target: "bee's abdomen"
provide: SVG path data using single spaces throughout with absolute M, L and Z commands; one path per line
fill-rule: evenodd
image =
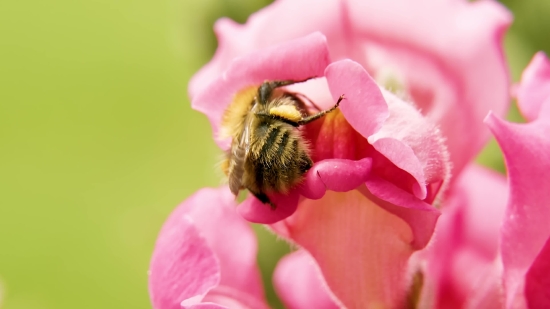
M 261 124 L 256 131 L 255 142 L 252 146 L 252 157 L 254 165 L 254 177 L 258 186 L 261 190 L 268 191 L 286 192 L 290 188 L 302 179 L 303 174 L 311 167 L 312 163 L 308 153 L 308 149 L 304 143 L 298 129 L 285 123 L 278 121 L 269 121 Z

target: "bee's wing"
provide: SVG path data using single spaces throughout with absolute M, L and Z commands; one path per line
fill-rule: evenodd
M 242 179 L 244 174 L 245 163 L 249 152 L 250 146 L 250 121 L 248 118 L 245 124 L 243 132 L 238 140 L 234 139 L 232 143 L 229 165 L 229 171 L 230 171 L 228 179 L 229 185 L 231 191 L 234 195 L 238 195 L 239 190 L 243 189 Z

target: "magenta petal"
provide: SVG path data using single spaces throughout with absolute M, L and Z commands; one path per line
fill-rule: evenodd
M 318 199 L 324 196 L 326 190 L 341 192 L 353 190 L 363 184 L 369 175 L 372 161 L 370 158 L 365 158 L 358 161 L 339 159 L 329 159 L 318 162 L 308 171 L 302 184 L 299 189 L 301 194 L 305 197 L 311 199 Z
M 532 120 L 536 119 L 540 111 L 542 105 L 545 100 L 550 97 L 550 62 L 543 52 L 538 52 L 533 58 L 527 68 L 523 71 L 520 84 L 517 90 L 517 94 L 518 104 L 521 111 L 528 120 Z
M 171 216 L 163 227 L 157 240 L 150 267 L 149 278 L 149 290 L 152 303 L 155 309 L 181 309 L 181 302 L 186 302 L 190 305 L 200 302 L 206 293 L 219 284 L 220 278 L 220 268 L 214 253 L 209 247 L 206 240 L 199 232 L 192 219 L 187 215 L 176 212 Z
M 509 177 L 510 193 L 508 207 L 502 227 L 501 244 L 501 251 L 505 276 L 505 285 L 507 292 L 507 305 L 516 302 L 523 297 L 524 277 L 550 236 L 550 225 L 547 220 L 550 216 L 550 207 L 548 203 L 550 199 L 550 176 L 548 172 L 550 168 L 550 140 L 547 135 L 550 130 L 550 100 L 546 100 L 537 119 L 529 124 L 515 124 L 506 122 L 491 114 L 487 115 L 486 122 L 496 138 L 504 154 Z
M 388 107 L 379 87 L 361 65 L 351 60 L 347 59 L 332 63 L 326 69 L 325 73 L 330 90 L 335 101 L 343 94 L 346 99 L 340 104 L 340 109 L 348 122 L 353 128 L 363 136 L 367 138 L 375 133 L 381 128 L 385 121 L 389 116 Z
M 323 76 L 324 70 L 330 61 L 325 36 L 317 32 L 301 38 L 285 42 L 281 44 L 250 53 L 233 60 L 225 73 L 214 80 L 192 99 L 192 107 L 206 115 L 210 121 L 213 129 L 214 137 L 220 147 L 227 148 L 229 141 L 219 140 L 218 131 L 224 112 L 238 92 L 250 86 L 259 86 L 264 80 L 302 80 L 312 77 Z
M 298 191 L 294 190 L 287 195 L 278 194 L 274 195 L 270 195 L 270 199 L 277 207 L 273 210 L 269 205 L 265 205 L 253 196 L 248 197 L 247 199 L 240 204 L 237 210 L 242 217 L 248 221 L 256 223 L 269 224 L 282 220 L 293 214 L 296 210 L 298 204 L 299 196 Z
M 312 257 L 304 250 L 299 250 L 288 255 L 282 258 L 278 263 L 273 276 L 274 286 L 278 294 L 288 309 L 308 309 L 312 308 L 321 309 L 326 309 L 339 308 L 328 293 L 326 284 L 319 269 Z
M 525 295 L 530 309 L 539 309 L 550 308 L 550 238 L 549 238 L 527 273 L 525 287 Z

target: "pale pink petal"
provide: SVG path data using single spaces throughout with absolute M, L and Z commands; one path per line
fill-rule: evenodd
M 288 309 L 307 309 L 311 308 L 322 309 L 326 309 L 339 308 L 327 291 L 327 288 L 321 273 L 312 257 L 305 250 L 299 250 L 288 255 L 282 258 L 278 263 L 273 276 L 274 286 L 278 294 Z
M 302 80 L 312 77 L 322 76 L 326 67 L 330 62 L 325 37 L 319 33 L 314 33 L 305 37 L 266 48 L 262 50 L 249 53 L 233 60 L 228 68 L 223 74 L 212 80 L 210 84 L 192 98 L 192 107 L 206 115 L 210 121 L 215 139 L 219 146 L 226 150 L 229 144 L 229 140 L 219 140 L 218 132 L 223 114 L 238 92 L 250 86 L 259 86 L 264 80 Z
M 507 307 L 525 303 L 524 295 L 525 281 L 525 276 L 550 235 L 550 226 L 547 221 L 550 216 L 550 177 L 548 173 L 550 169 L 550 140 L 547 135 L 550 130 L 550 98 L 544 103 L 536 120 L 527 124 L 517 124 L 509 123 L 491 114 L 487 116 L 486 122 L 496 138 L 504 154 L 509 178 L 510 189 L 509 202 L 502 229 L 501 248 L 505 276 L 506 300 Z
M 206 239 L 202 236 L 190 217 L 184 214 L 176 212 L 168 220 L 161 231 L 157 240 L 150 266 L 149 279 L 149 292 L 154 309 L 181 309 L 180 303 L 185 302 L 189 305 L 200 302 L 207 292 L 219 284 L 220 278 L 220 267 L 214 253 L 208 245 Z
M 155 309 L 176 308 L 194 306 L 203 300 L 210 301 L 217 295 L 222 295 L 236 303 L 244 303 L 240 308 L 262 308 L 264 307 L 244 305 L 252 302 L 263 305 L 264 299 L 261 278 L 256 263 L 257 245 L 254 233 L 249 225 L 237 214 L 235 198 L 226 186 L 219 189 L 202 189 L 196 193 L 175 209 L 164 225 L 157 241 L 151 264 L 150 291 Z M 203 273 L 196 263 L 212 263 L 213 274 Z M 205 253 L 199 256 L 189 256 L 188 252 L 192 252 L 204 247 Z M 200 280 L 205 280 L 208 284 L 206 288 L 201 288 Z M 192 290 L 200 287 L 200 292 L 188 293 L 188 289 Z
M 272 226 L 277 232 L 281 232 L 310 253 L 318 265 L 328 286 L 338 300 L 348 308 L 363 308 L 376 305 L 382 305 L 386 307 L 399 307 L 404 301 L 406 285 L 406 263 L 413 251 L 414 234 L 405 221 L 385 210 L 368 199 L 359 192 L 355 190 L 344 193 L 327 191 L 323 199 L 302 201 L 298 210 L 294 215 Z
M 550 308 L 550 238 L 548 238 L 543 248 L 536 258 L 534 262 L 531 266 L 526 275 L 525 295 L 530 309 L 537 309 Z
M 540 111 L 542 105 L 545 100 L 550 97 L 550 62 L 543 52 L 538 52 L 533 58 L 527 68 L 523 71 L 520 84 L 517 90 L 517 96 L 519 108 L 523 114 L 528 120 L 532 120 L 536 119 Z
M 317 31 L 321 32 L 327 37 L 331 46 L 331 55 L 336 56 L 343 54 L 346 47 L 347 38 L 343 34 L 343 29 L 341 13 L 342 9 L 341 0 L 325 0 L 321 6 L 317 0 L 296 1 L 290 0 L 280 0 L 251 15 L 244 26 L 225 18 L 218 20 L 214 27 L 218 40 L 218 48 L 212 60 L 197 73 L 191 80 L 189 86 L 189 93 L 192 98 L 227 69 L 234 58 L 247 54 L 252 51 L 261 49 L 293 39 L 305 36 Z

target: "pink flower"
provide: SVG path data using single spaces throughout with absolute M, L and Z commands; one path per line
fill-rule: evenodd
M 236 204 L 232 195 L 227 188 L 220 189 L 202 189 L 176 208 L 165 223 L 159 235 L 150 265 L 149 290 L 154 309 L 169 309 L 184 308 L 188 309 L 233 308 L 266 308 L 259 271 L 256 264 L 257 243 L 252 229 L 234 210 Z
M 546 171 L 550 170 L 550 139 L 544 132 L 550 132 L 550 63 L 543 53 L 538 53 L 524 72 L 517 92 L 520 109 L 531 122 L 527 124 L 513 124 L 502 120 L 491 113 L 485 120 L 500 144 L 505 157 L 508 174 L 508 187 L 503 176 L 474 166 L 466 169 L 452 189 L 435 232 L 437 236 L 427 250 L 419 254 L 425 263 L 426 289 L 432 292 L 421 301 L 433 304 L 435 308 L 550 308 L 550 228 L 547 221 L 550 216 L 550 177 Z
M 188 88 L 195 108 L 205 113 L 212 121 L 212 112 L 201 105 L 197 95 L 206 88 L 210 89 L 212 81 L 228 70 L 235 58 L 283 42 L 319 31 L 326 36 L 332 60 L 351 59 L 362 65 L 375 79 L 391 85 L 395 84 L 405 92 L 428 119 L 439 126 L 447 140 L 455 174 L 475 156 L 488 139 L 489 134 L 482 122 L 489 109 L 498 115 L 504 115 L 508 105 L 508 72 L 504 61 L 501 43 L 503 35 L 511 21 L 511 16 L 503 7 L 492 1 L 471 2 L 462 0 L 454 1 L 421 0 L 417 1 L 395 0 L 391 1 L 379 0 L 329 0 L 320 5 L 316 0 L 280 0 L 251 16 L 244 26 L 227 19 L 221 19 L 214 25 L 219 44 L 214 58 L 193 77 Z M 334 103 L 323 85 L 312 89 L 302 89 L 317 105 L 328 107 Z M 212 123 L 216 135 L 216 123 Z
M 302 134 L 311 142 L 314 165 L 306 174 L 303 183 L 288 194 L 270 196 L 278 207 L 274 211 L 251 196 L 237 207 L 237 212 L 248 221 L 270 224 L 273 231 L 302 248 L 281 261 L 274 278 L 281 296 L 291 308 L 328 308 L 339 306 L 350 308 L 380 307 L 400 308 L 423 287 L 416 280 L 413 253 L 424 248 L 431 239 L 440 211 L 436 208 L 445 197 L 445 189 L 449 187 L 450 196 L 458 195 L 472 168 L 466 168 L 464 176 L 450 182 L 451 166 L 455 175 L 459 174 L 490 136 L 482 121 L 488 111 L 503 115 L 508 105 L 508 76 L 501 49 L 502 35 L 511 20 L 508 12 L 494 2 L 439 1 L 425 0 L 412 4 L 407 1 L 325 1 L 322 5 L 312 0 L 295 1 L 281 0 L 255 14 L 244 27 L 223 19 L 215 25 L 220 44 L 214 59 L 192 79 L 189 89 L 193 107 L 206 115 L 211 123 L 215 140 L 222 150 L 227 150 L 231 140 L 219 137 L 222 114 L 237 94 L 252 86 L 258 87 L 264 80 L 303 80 L 312 76 L 317 79 L 287 88 L 305 95 L 322 108 L 331 107 L 341 94 L 346 94 L 340 109 L 303 128 Z M 159 237 L 151 265 L 150 289 L 155 309 L 202 306 L 218 291 L 248 291 L 252 285 L 233 288 L 233 280 L 222 281 L 228 268 L 216 267 L 216 262 L 250 260 L 239 252 L 216 252 L 216 230 L 193 223 L 194 217 L 180 214 L 207 205 L 226 209 L 233 202 L 226 188 L 215 191 L 201 191 L 177 209 L 165 225 Z M 243 298 L 262 302 L 258 291 L 246 296 L 227 293 L 217 304 L 226 305 L 230 298 L 239 303 L 236 307 L 247 307 Z M 233 269 L 249 273 L 250 262 L 239 262 Z M 227 240 L 223 243 L 235 250 L 241 245 Z M 300 293 L 305 285 L 312 289 Z M 183 243 L 184 235 L 192 236 Z
M 486 121 L 501 147 L 505 157 L 509 180 L 510 192 L 500 240 L 502 261 L 504 272 L 505 304 L 507 308 L 548 308 L 550 304 L 550 231 L 550 176 L 550 139 L 548 135 L 550 131 L 550 63 L 543 53 L 538 53 L 524 72 L 518 92 L 518 105 L 530 123 L 526 124 L 515 124 L 506 122 L 491 114 L 487 117 Z

